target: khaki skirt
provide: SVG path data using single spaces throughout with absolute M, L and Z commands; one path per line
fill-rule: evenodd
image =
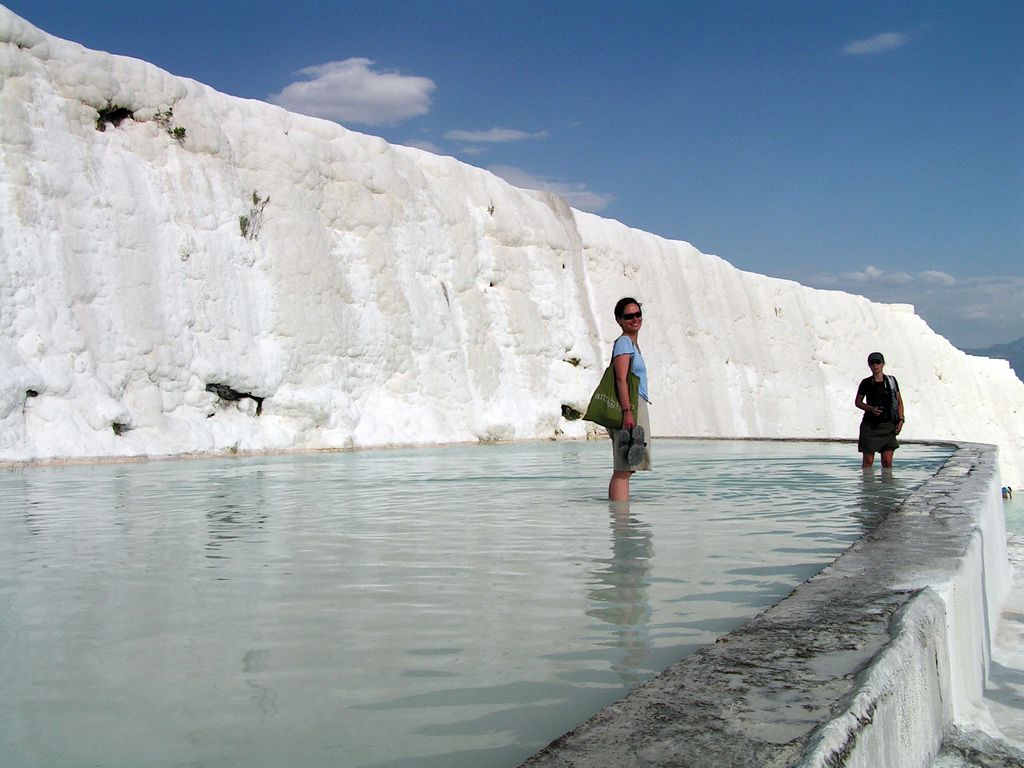
M 863 419 L 861 423 L 858 441 L 858 452 L 863 453 L 875 453 L 889 451 L 893 451 L 899 447 L 895 431 L 895 424 L 891 422 L 870 423 Z
M 613 471 L 646 471 L 651 470 L 651 435 L 649 415 L 647 403 L 641 396 L 638 400 L 636 415 L 636 423 L 644 429 L 646 446 L 642 460 L 637 465 L 629 465 L 625 455 L 616 450 L 616 443 L 614 434 L 615 430 L 608 429 L 608 434 L 611 439 L 613 454 Z

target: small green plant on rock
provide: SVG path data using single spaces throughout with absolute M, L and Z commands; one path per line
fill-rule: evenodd
M 159 126 L 180 144 L 184 142 L 186 135 L 186 128 L 173 125 L 173 110 L 169 107 L 167 110 L 155 113 L 154 120 Z
M 254 190 L 252 194 L 250 211 L 246 214 L 239 216 L 239 224 L 241 233 L 244 238 L 251 240 L 257 239 L 260 230 L 262 226 L 264 210 L 269 201 L 269 196 L 261 199 L 258 192 Z

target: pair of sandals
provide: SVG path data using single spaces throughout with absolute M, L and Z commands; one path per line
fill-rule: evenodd
M 640 464 L 644 457 L 646 445 L 645 438 L 645 433 L 643 427 L 639 425 L 635 425 L 631 430 L 621 429 L 616 431 L 616 437 L 617 449 L 626 456 L 627 463 L 631 466 Z

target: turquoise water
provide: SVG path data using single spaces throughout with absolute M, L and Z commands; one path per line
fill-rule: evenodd
M 1015 488 L 1013 498 L 1004 501 L 1004 506 L 1007 532 L 1015 534 L 1024 535 L 1024 501 Z M 1024 489 L 1021 489 L 1021 493 L 1024 493 Z
M 458 447 L 276 457 L 35 468 L 0 473 L 0 740 L 5 768 L 98 766 L 343 767 L 512 766 L 641 682 L 773 604 L 830 561 L 940 466 L 948 449 L 906 445 L 891 476 L 861 472 L 853 445 L 688 441 L 657 441 L 655 472 L 636 477 L 630 507 L 615 508 L 605 501 L 611 449 L 604 441 Z

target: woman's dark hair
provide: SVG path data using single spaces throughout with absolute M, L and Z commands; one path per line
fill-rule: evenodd
M 621 318 L 624 313 L 625 307 L 631 304 L 635 304 L 639 307 L 643 306 L 635 299 L 631 297 L 623 297 L 615 304 L 614 314 L 616 319 Z

